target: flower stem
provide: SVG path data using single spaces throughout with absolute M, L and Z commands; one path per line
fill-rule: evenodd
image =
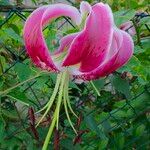
M 57 117 L 56 118 L 57 113 L 57 109 L 56 109 L 54 114 L 53 119 L 51 124 L 47 135 L 45 139 L 44 144 L 42 148 L 42 150 L 47 150 L 48 145 L 53 131 L 54 129 Z
M 68 112 L 67 103 L 67 99 L 69 98 L 68 95 L 68 87 L 69 81 L 69 77 L 67 77 L 68 79 L 67 80 L 67 84 L 65 84 L 64 91 L 63 95 L 64 93 L 64 106 L 66 114 L 68 120 L 70 125 L 74 131 L 76 135 L 77 133 L 77 132 L 74 127 L 71 120 Z M 72 112 L 76 115 L 73 111 L 71 107 Z M 69 104 L 70 104 L 70 103 L 69 102 Z
M 52 133 L 54 129 L 55 126 L 55 124 L 58 131 L 59 116 L 59 113 L 62 100 L 63 94 L 64 85 L 65 85 L 66 72 L 61 73 L 61 76 L 58 78 L 60 81 L 59 80 L 60 86 L 58 84 L 59 88 L 59 92 L 57 105 L 53 116 L 52 122 L 49 129 L 47 136 L 46 136 L 42 150 L 47 150 L 48 145 L 51 137 L 52 135 Z M 55 90 L 56 94 L 58 92 L 58 88 L 56 92 Z
M 67 106 L 66 97 L 64 97 L 64 106 L 66 114 L 68 120 L 70 125 L 76 134 L 77 134 L 77 132 L 74 127 L 71 120 L 69 115 Z
M 43 115 L 37 124 L 36 127 L 38 126 L 47 114 L 49 111 L 54 101 L 58 91 L 61 80 L 62 74 L 60 73 L 57 77 L 57 79 L 55 87 L 52 95 L 49 101 L 46 105 L 46 107 L 42 110 L 46 109 L 45 113 Z M 47 110 L 46 108 L 47 106 Z M 41 110 L 40 109 L 40 111 L 41 111 Z
M 54 101 L 59 89 L 58 100 L 56 106 L 56 108 L 54 112 L 51 124 L 49 128 L 49 130 L 44 142 L 44 144 L 42 150 L 47 150 L 48 148 L 49 142 L 52 135 L 52 133 L 55 127 L 58 131 L 59 121 L 59 117 L 60 109 L 62 101 L 63 99 L 64 104 L 65 112 L 70 125 L 76 134 L 78 134 L 74 127 L 69 115 L 68 110 L 68 106 L 70 110 L 77 118 L 77 116 L 72 109 L 70 104 L 68 92 L 69 78 L 69 74 L 67 70 L 66 70 L 58 76 L 54 91 L 51 98 L 50 97 L 50 102 L 47 103 L 39 112 L 42 110 L 46 109 L 46 111 L 36 126 L 36 128 L 46 115 L 50 109 Z
M 68 80 L 68 84 L 67 82 L 65 89 L 66 87 L 65 91 L 66 89 L 66 99 L 68 106 L 68 107 L 73 115 L 77 118 L 78 118 L 78 117 L 74 111 L 73 110 L 71 106 L 68 92 L 69 91 L 68 87 L 69 83 L 69 78 Z
M 57 110 L 57 118 L 56 123 L 57 121 L 56 126 L 57 131 L 58 130 L 59 116 L 60 108 L 63 95 L 63 91 L 66 77 L 66 72 L 64 72 L 62 76 L 62 81 L 61 82 L 60 89 L 58 97 Z

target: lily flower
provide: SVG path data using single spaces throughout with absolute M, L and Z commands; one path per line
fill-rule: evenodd
M 34 64 L 44 70 L 58 73 L 58 77 L 56 83 L 54 91 L 49 101 L 46 105 L 41 111 L 46 110 L 42 118 L 43 119 L 51 107 L 58 94 L 58 100 L 55 111 L 53 115 L 53 119 L 44 144 L 43 149 L 47 149 L 48 143 L 55 125 L 58 130 L 59 111 L 63 99 L 66 114 L 69 122 L 75 132 L 77 133 L 73 126 L 68 113 L 68 108 L 76 116 L 72 109 L 70 105 L 68 91 L 69 78 L 73 78 L 77 80 L 85 81 L 89 81 L 103 77 L 107 76 L 128 62 L 128 60 L 132 57 L 133 53 L 134 46 L 133 41 L 129 34 L 122 30 L 116 27 L 114 22 L 113 15 L 110 7 L 106 4 L 102 3 L 98 3 L 92 6 L 86 2 L 81 2 L 80 10 L 76 9 L 75 7 L 64 4 L 55 4 L 51 5 L 43 6 L 37 9 L 30 15 L 25 24 L 24 29 L 24 38 L 26 50 Z M 60 41 L 60 46 L 54 53 L 50 53 L 45 41 L 42 31 L 47 25 L 55 19 L 62 16 L 66 16 L 70 18 L 76 25 L 80 30 L 79 32 L 73 33 L 63 37 Z

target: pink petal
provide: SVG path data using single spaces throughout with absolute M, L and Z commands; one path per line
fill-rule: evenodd
M 74 33 L 67 35 L 61 39 L 59 43 L 61 44 L 59 44 L 60 46 L 56 52 L 54 52 L 54 55 L 60 54 L 62 52 L 67 48 L 68 49 L 69 48 L 71 44 L 74 39 L 79 33 Z M 81 18 L 84 19 L 81 17 L 86 17 L 84 15 L 89 13 L 91 10 L 91 6 L 88 2 L 82 1 L 80 5 Z
M 65 36 L 61 39 L 59 43 L 60 43 L 60 45 L 57 51 L 54 52 L 54 56 L 55 55 L 62 53 L 65 49 L 68 49 L 74 39 L 78 34 L 79 33 L 72 33 L 74 34 L 70 34 Z
M 122 66 L 126 63 L 127 63 L 129 59 L 130 59 L 133 54 L 133 52 L 134 46 L 133 41 L 129 35 L 125 32 L 120 30 L 114 30 L 114 33 L 111 48 L 109 51 L 109 52 L 103 63 L 102 63 L 95 69 L 90 72 L 84 73 L 77 71 L 73 73 L 73 76 L 77 79 L 87 80 L 98 79 L 98 78 L 106 76 L 113 72 Z
M 128 62 L 131 57 L 132 57 L 134 48 L 134 44 L 132 39 L 129 34 L 123 31 L 121 31 L 123 36 L 123 40 L 121 48 L 119 49 L 117 54 L 116 55 L 116 60 L 113 65 L 112 69 L 109 70 L 110 73 L 114 72 L 116 70 Z
M 38 66 L 42 68 L 42 69 L 53 70 L 57 71 L 58 70 L 52 59 L 45 41 L 43 36 L 42 29 L 48 22 L 58 17 L 63 16 L 67 16 L 71 18 L 71 19 L 75 21 L 75 23 L 80 24 L 81 18 L 79 11 L 74 7 L 68 5 L 62 4 L 53 4 L 55 5 L 50 5 L 41 7 L 36 10 L 30 15 L 25 24 L 24 31 L 24 36 L 25 46 L 29 55 L 34 63 Z
M 69 52 L 65 59 L 63 63 L 63 66 L 67 66 L 74 65 L 80 63 L 81 63 L 80 71 L 84 72 L 88 72 L 98 67 L 101 62 L 103 62 L 104 59 L 111 45 L 113 30 L 112 25 L 113 27 L 113 18 L 111 10 L 109 6 L 102 3 L 98 3 L 92 7 L 92 9 L 87 19 L 86 24 L 84 30 L 80 32 L 80 33 L 73 41 L 70 47 Z
M 88 2 L 82 1 L 80 5 L 80 10 L 82 18 L 86 16 L 85 15 L 89 13 L 90 11 L 91 13 L 91 6 Z
M 128 33 L 132 36 L 134 36 L 136 33 L 135 29 L 132 22 L 131 21 L 127 21 L 129 22 L 126 22 L 120 25 L 120 29 L 127 32 Z
M 81 16 L 78 10 L 74 7 L 69 5 L 63 4 L 59 3 L 61 4 L 57 4 L 49 5 L 48 6 L 43 16 L 42 20 L 42 24 L 43 24 L 47 23 L 53 19 L 63 16 L 67 16 L 70 17 L 78 26 L 81 22 Z

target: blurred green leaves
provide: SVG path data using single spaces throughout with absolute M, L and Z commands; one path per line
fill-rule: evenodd
M 111 82 L 115 89 L 119 92 L 120 92 L 125 95 L 128 100 L 130 97 L 130 89 L 129 82 L 127 80 L 123 79 L 119 76 L 117 75 L 115 75 L 111 78 Z
M 6 35 L 7 36 L 12 39 L 16 41 L 21 43 L 22 44 L 23 44 L 23 40 L 12 28 L 8 28 L 4 30 L 4 32 Z
M 18 62 L 14 67 L 14 69 L 16 72 L 20 81 L 22 81 L 27 80 L 30 76 L 31 74 L 32 76 L 33 72 L 29 67 L 28 65 L 21 63 Z

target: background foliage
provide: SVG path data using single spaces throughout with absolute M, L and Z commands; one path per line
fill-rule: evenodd
M 112 75 L 105 78 L 94 81 L 95 85 L 99 89 L 101 96 L 97 96 L 91 85 L 88 83 L 80 84 L 80 85 L 70 82 L 70 95 L 72 106 L 79 117 L 78 121 L 73 115 L 71 118 L 79 134 L 76 136 L 69 125 L 63 110 L 61 110 L 60 123 L 60 132 L 55 131 L 53 141 L 50 145 L 50 149 L 58 149 L 59 147 L 64 150 L 98 150 L 109 149 L 113 150 L 134 149 L 146 150 L 150 149 L 150 110 L 150 82 L 150 21 L 148 1 L 142 0 L 103 0 L 103 2 L 107 2 L 113 10 L 115 19 L 117 26 L 131 19 L 136 29 L 136 34 L 133 38 L 135 43 L 134 55 L 127 65 L 126 65 Z M 36 0 L 32 0 L 33 5 L 29 8 L 22 4 L 22 0 L 16 2 L 18 3 L 11 3 L 7 0 L 0 0 L 0 87 L 0 149 L 5 150 L 26 150 L 41 149 L 44 140 L 51 120 L 52 110 L 37 129 L 35 127 L 36 122 L 39 120 L 42 114 L 34 113 L 38 110 L 48 101 L 54 87 L 56 75 L 49 73 L 43 74 L 39 74 L 40 70 L 39 70 L 33 66 L 25 52 L 22 36 L 22 30 L 27 16 L 34 10 L 37 5 L 46 4 L 47 2 L 40 2 Z M 71 24 L 69 19 L 61 17 L 54 22 L 43 31 L 49 48 L 53 50 L 58 47 L 58 41 L 61 36 L 68 33 L 75 32 L 73 24 Z M 80 0 L 72 1 L 65 1 L 78 7 Z M 91 3 L 95 3 L 97 1 L 87 0 Z

